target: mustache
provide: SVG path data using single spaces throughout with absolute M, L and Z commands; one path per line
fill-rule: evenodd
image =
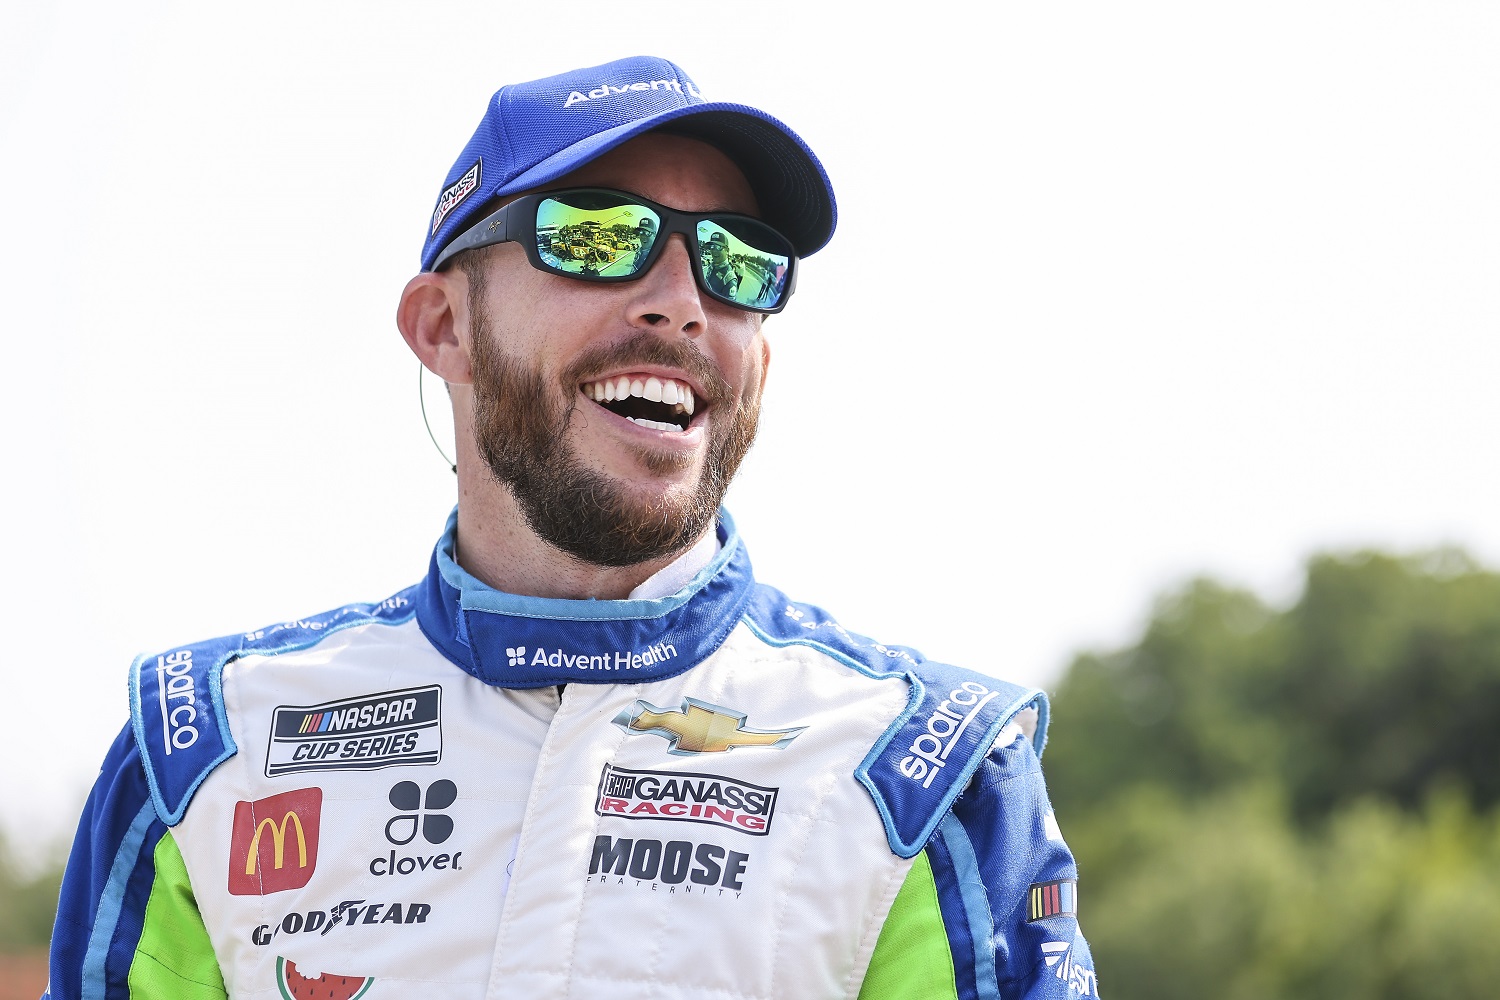
M 695 384 L 697 394 L 710 404 L 730 396 L 732 389 L 711 360 L 690 340 L 683 338 L 664 339 L 658 334 L 639 332 L 622 341 L 589 349 L 570 366 L 564 376 L 565 384 L 572 386 L 595 379 L 607 371 L 638 366 L 657 366 L 675 368 L 685 372 Z

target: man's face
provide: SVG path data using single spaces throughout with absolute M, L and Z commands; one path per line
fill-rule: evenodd
M 731 308 L 699 293 L 683 237 L 673 235 L 646 276 L 628 283 L 594 284 L 534 270 L 517 243 L 491 247 L 480 265 L 483 280 L 471 286 L 474 433 L 479 450 L 494 476 L 511 490 L 531 528 L 549 543 L 589 563 L 612 566 L 631 565 L 683 550 L 709 528 L 725 491 L 754 437 L 768 355 L 757 314 Z M 676 209 L 759 214 L 747 182 L 728 158 L 708 145 L 681 136 L 649 135 L 637 138 L 548 187 L 596 186 L 625 190 Z

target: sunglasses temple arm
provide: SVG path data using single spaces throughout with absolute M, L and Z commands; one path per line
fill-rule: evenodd
M 434 262 L 431 270 L 436 271 L 457 254 L 475 248 L 511 241 L 509 230 L 511 202 L 502 207 L 490 216 L 462 234 L 446 247 Z

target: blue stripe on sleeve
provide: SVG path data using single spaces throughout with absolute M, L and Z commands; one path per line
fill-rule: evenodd
M 973 948 L 973 971 L 976 993 L 979 1000 L 999 1000 L 994 947 L 995 934 L 990 902 L 972 843 L 961 823 L 951 813 L 940 823 L 938 833 L 948 850 Z
M 165 828 L 157 818 L 132 732 L 127 725 L 110 749 L 84 809 L 63 880 L 51 945 L 48 995 L 56 1000 L 126 997 L 128 989 L 126 979 L 140 931 L 145 899 L 154 873 L 152 853 Z
M 99 900 L 96 917 L 83 964 L 82 989 L 83 1000 L 104 1000 L 107 996 L 107 961 L 124 906 L 127 886 L 139 861 L 148 830 L 157 817 L 152 802 L 146 801 L 141 807 L 119 844 L 103 891 Z
M 965 906 L 956 871 L 948 848 L 939 834 L 930 841 L 925 849 L 931 865 L 941 913 L 948 936 L 950 952 L 953 960 L 958 1000 L 979 1000 L 974 974 L 974 948 Z

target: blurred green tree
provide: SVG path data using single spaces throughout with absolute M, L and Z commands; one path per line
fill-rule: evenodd
M 62 875 L 62 862 L 54 860 L 43 864 L 39 871 L 28 872 L 18 863 L 6 839 L 0 833 L 0 954 L 16 954 L 46 947 L 50 939 Z
M 1291 608 L 1275 610 L 1253 594 L 1206 579 L 1194 580 L 1158 601 L 1138 641 L 1125 649 L 1078 656 L 1052 699 L 1058 724 L 1045 756 L 1052 796 L 1081 870 L 1082 919 L 1093 948 L 1103 995 L 1114 1000 L 1194 998 L 1413 998 L 1489 993 L 1500 974 L 1500 781 L 1500 577 L 1453 549 L 1408 558 L 1367 552 L 1311 558 L 1303 591 Z
M 1372 553 L 1312 558 L 1303 594 L 1287 611 L 1275 612 L 1252 594 L 1201 578 L 1159 601 L 1140 641 L 1124 650 L 1079 656 L 1064 676 L 1053 701 L 1062 724 L 1047 749 L 1048 771 L 1060 811 L 1070 816 L 1139 784 L 1160 784 L 1187 798 L 1247 780 L 1272 780 L 1285 786 L 1298 820 L 1318 820 L 1342 803 L 1374 795 L 1414 808 L 1436 781 L 1456 782 L 1483 808 L 1500 800 L 1500 670 L 1500 575 L 1481 569 L 1460 552 L 1448 550 L 1409 559 Z

